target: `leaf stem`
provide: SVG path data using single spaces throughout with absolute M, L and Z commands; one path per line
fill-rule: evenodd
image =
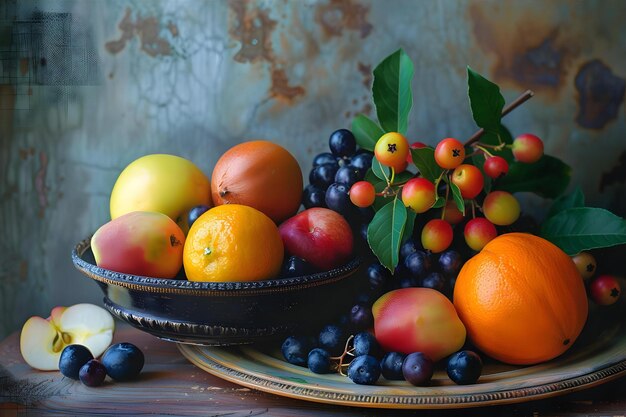
M 526 90 L 524 93 L 519 96 L 502 110 L 502 117 L 506 116 L 510 112 L 534 96 L 534 92 L 530 90 Z M 470 145 L 477 141 L 485 132 L 485 128 L 481 128 L 470 137 L 465 143 L 465 145 Z
M 476 217 L 475 210 L 476 202 L 473 198 L 471 201 L 472 211 L 472 218 L 474 219 Z

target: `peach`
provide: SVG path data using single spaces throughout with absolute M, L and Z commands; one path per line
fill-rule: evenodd
M 122 215 L 100 227 L 90 240 L 97 266 L 122 273 L 161 278 L 174 278 L 182 266 L 182 259 L 185 237 L 179 226 L 170 218 L 166 215 L 161 213 L 136 211 Z
M 466 336 L 466 329 L 458 316 L 453 304 L 441 292 L 427 288 L 404 288 L 386 293 L 375 302 L 372 308 L 375 323 L 374 327 L 376 339 L 385 351 L 393 351 L 408 354 L 415 352 L 422 352 L 432 360 L 437 361 L 457 351 L 463 346 Z

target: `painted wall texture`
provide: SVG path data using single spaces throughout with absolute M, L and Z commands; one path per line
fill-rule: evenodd
M 414 100 L 408 138 L 433 144 L 445 136 L 467 139 L 475 130 L 466 95 L 465 66 L 469 65 L 501 85 L 508 101 L 530 87 L 537 96 L 504 120 L 513 133 L 533 132 L 545 139 L 547 153 L 558 156 L 573 167 L 573 182 L 583 187 L 590 205 L 608 207 L 626 216 L 626 122 L 624 100 L 626 84 L 626 3 L 620 0 L 594 1 L 377 1 L 371 0 L 269 1 L 53 1 L 4 0 L 0 6 L 0 337 L 18 328 L 29 315 L 47 315 L 52 306 L 84 302 L 101 303 L 98 286 L 73 269 L 70 249 L 109 219 L 108 198 L 117 175 L 131 161 L 147 153 L 173 153 L 190 159 L 209 175 L 220 154 L 236 143 L 257 138 L 273 140 L 291 150 L 307 173 L 313 156 L 327 149 L 328 134 L 337 128 L 348 127 L 355 114 L 376 115 L 370 100 L 371 70 L 382 58 L 402 46 L 415 62 Z M 527 210 L 540 212 L 547 202 L 526 197 Z

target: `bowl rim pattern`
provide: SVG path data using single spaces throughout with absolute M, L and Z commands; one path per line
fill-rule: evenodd
M 177 294 L 199 296 L 236 296 L 272 294 L 279 292 L 287 292 L 314 287 L 338 281 L 356 272 L 362 263 L 362 258 L 357 256 L 338 268 L 305 276 L 257 281 L 207 282 L 197 282 L 180 279 L 157 278 L 121 273 L 99 267 L 86 261 L 81 258 L 90 247 L 91 236 L 77 243 L 72 252 L 72 260 L 75 267 L 84 274 L 96 281 L 110 285 L 120 286 L 131 290 L 158 293 Z

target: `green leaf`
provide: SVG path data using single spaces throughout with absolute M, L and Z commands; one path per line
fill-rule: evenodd
M 564 195 L 555 200 L 552 205 L 550 209 L 547 218 L 551 217 L 561 211 L 570 208 L 581 207 L 585 207 L 585 198 L 583 193 L 581 189 L 577 186 L 570 194 Z
M 448 183 L 452 192 L 453 199 L 459 211 L 464 215 L 465 215 L 465 206 L 463 198 L 461 194 L 461 192 L 458 186 L 450 181 Z
M 374 175 L 378 178 L 387 182 L 390 177 L 391 172 L 389 167 L 382 165 L 376 158 L 372 158 L 372 165 L 371 169 Z
M 378 119 L 383 129 L 387 132 L 399 132 L 405 135 L 408 125 L 408 118 L 412 105 L 411 81 L 414 74 L 414 67 L 412 61 L 402 49 L 400 49 L 383 60 L 373 71 L 374 77 L 372 90 L 374 103 L 376 107 Z
M 436 162 L 434 156 L 434 149 L 431 147 L 423 147 L 425 148 L 411 149 L 412 159 L 414 164 L 423 177 L 433 182 L 440 176 L 443 170 Z
M 435 201 L 435 202 L 431 208 L 440 208 L 446 205 L 446 200 L 444 197 L 438 196 L 437 197 Z
M 357 144 L 362 148 L 370 151 L 374 150 L 375 145 L 378 140 L 384 133 L 381 127 L 376 123 L 363 114 L 359 114 L 352 120 L 352 132 L 356 139 Z
M 368 226 L 367 237 L 368 243 L 373 252 L 377 257 L 381 264 L 393 273 L 398 263 L 399 257 L 399 250 L 407 218 L 407 210 L 399 198 L 395 198 L 378 211 Z
M 402 236 L 402 243 L 403 243 L 409 238 L 412 236 L 415 221 L 417 214 L 416 212 L 409 208 L 406 208 L 407 216 L 403 235 Z
M 468 79 L 468 92 L 472 114 L 477 125 L 488 131 L 498 132 L 500 127 L 501 115 L 505 102 L 498 86 L 474 71 L 468 65 L 467 69 Z
M 406 182 L 411 179 L 415 176 L 415 174 L 409 171 L 403 171 L 402 173 L 396 174 L 394 180 L 394 184 L 401 184 Z
M 515 162 L 510 164 L 508 173 L 494 184 L 493 189 L 507 191 L 512 193 L 517 192 L 532 192 L 544 198 L 555 198 L 562 194 L 567 187 L 569 183 L 571 175 L 571 169 L 567 164 L 556 158 L 545 154 L 540 160 L 535 163 L 530 164 Z
M 605 209 L 597 208 L 573 207 L 561 211 L 544 222 L 541 229 L 541 236 L 555 244 L 570 256 L 585 250 L 613 246 L 626 243 L 626 221 L 622 218 Z

